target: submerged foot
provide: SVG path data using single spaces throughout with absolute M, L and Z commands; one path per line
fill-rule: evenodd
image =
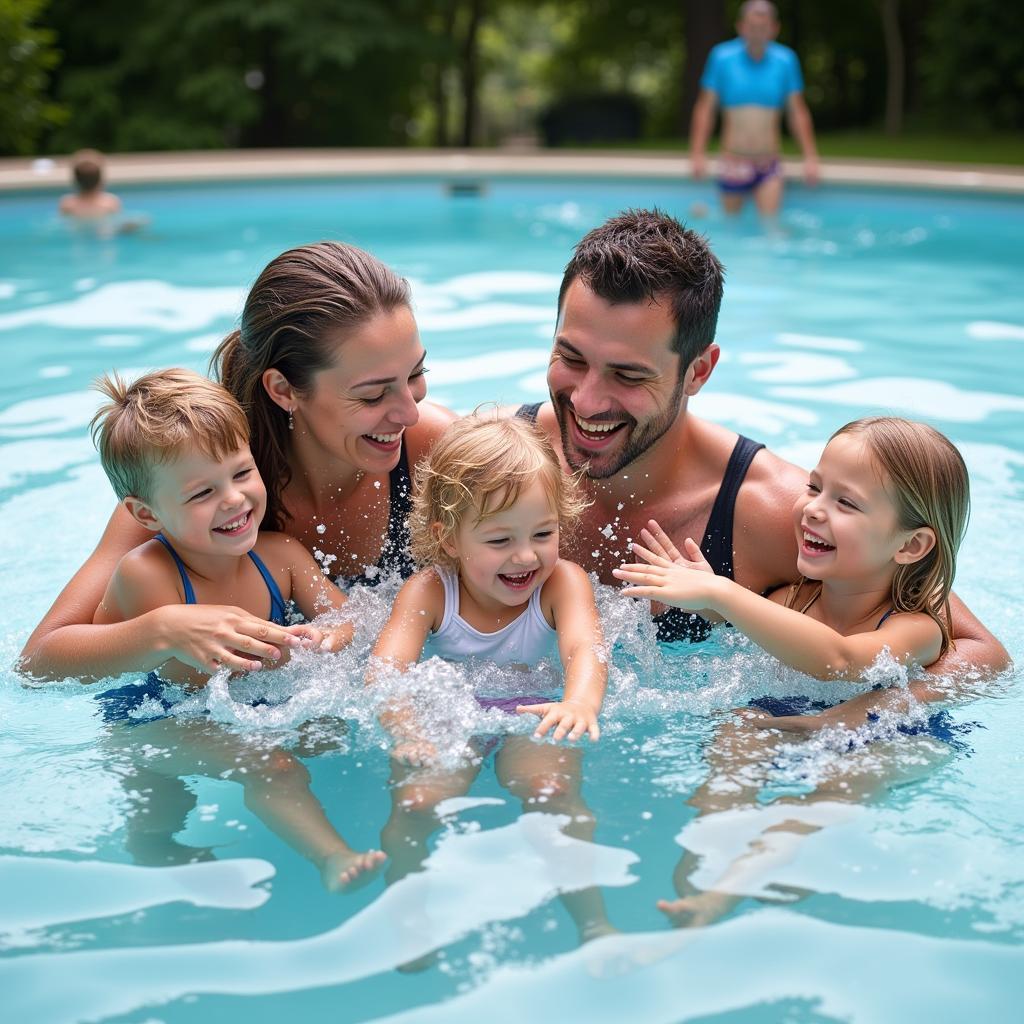
M 330 855 L 325 860 L 321 868 L 321 875 L 324 886 L 330 891 L 350 892 L 360 888 L 376 877 L 387 858 L 385 854 L 379 850 L 359 851 L 348 850 Z
M 701 893 L 672 900 L 659 900 L 656 905 L 659 910 L 664 913 L 674 927 L 680 928 L 699 927 L 711 924 L 724 916 L 740 901 L 740 897 L 727 893 L 710 890 Z

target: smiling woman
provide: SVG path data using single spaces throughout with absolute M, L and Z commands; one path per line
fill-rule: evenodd
M 323 568 L 342 583 L 371 582 L 383 572 L 411 573 L 405 526 L 411 489 L 410 468 L 453 416 L 435 405 L 420 406 L 425 396 L 424 351 L 411 310 L 408 283 L 368 253 L 341 243 L 323 242 L 290 250 L 273 260 L 258 278 L 246 301 L 239 329 L 227 337 L 213 357 L 218 374 L 245 411 L 251 430 L 253 456 L 267 488 L 266 527 L 289 531 L 320 559 Z M 243 655 L 272 656 L 288 637 L 251 613 L 211 605 L 155 610 L 134 620 L 112 625 L 90 625 L 115 562 L 151 535 L 123 509 L 116 510 L 97 549 L 59 597 L 24 647 L 23 668 L 37 677 L 104 676 L 130 670 L 157 634 L 186 663 L 197 667 Z M 227 613 L 232 626 L 226 638 L 219 635 Z

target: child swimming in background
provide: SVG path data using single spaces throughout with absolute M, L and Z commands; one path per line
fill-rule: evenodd
M 154 533 L 154 538 L 122 557 L 93 618 L 95 623 L 119 623 L 165 605 L 199 603 L 240 608 L 285 628 L 291 645 L 337 650 L 352 640 L 351 623 L 286 625 L 287 606 L 292 601 L 308 619 L 344 606 L 346 599 L 325 577 L 305 547 L 285 534 L 258 531 L 266 508 L 266 492 L 250 451 L 248 423 L 240 406 L 223 387 L 186 369 L 170 369 L 147 374 L 129 385 L 116 376 L 101 378 L 95 386 L 110 400 L 94 416 L 92 428 L 104 469 L 118 497 L 135 520 Z M 353 852 L 333 830 L 308 788 L 308 775 L 300 763 L 282 750 L 249 766 L 244 762 L 254 753 L 221 728 L 203 720 L 175 722 L 172 707 L 223 667 L 256 671 L 265 663 L 231 652 L 200 667 L 180 660 L 154 636 L 152 652 L 139 669 L 148 672 L 144 685 L 126 685 L 97 695 L 109 723 L 135 723 L 134 739 L 170 749 L 169 757 L 151 759 L 159 771 L 171 776 L 235 772 L 246 789 L 246 803 L 275 831 L 319 865 L 330 888 L 344 888 L 384 860 L 380 852 Z M 268 645 L 270 664 L 278 650 Z
M 647 597 L 690 610 L 707 610 L 728 621 L 788 666 L 823 680 L 859 680 L 885 651 L 900 665 L 926 667 L 936 661 L 951 643 L 949 596 L 969 509 L 969 480 L 961 454 L 947 438 L 927 425 L 891 416 L 849 422 L 832 436 L 792 513 L 798 544 L 799 582 L 762 597 L 713 572 L 689 537 L 682 556 L 654 521 L 643 535 L 646 545 L 633 547 L 648 564 L 625 565 L 614 574 L 631 584 L 622 593 L 634 597 Z M 679 899 L 659 901 L 658 907 L 676 924 L 707 925 L 724 914 L 775 870 L 792 859 L 803 837 L 852 815 L 854 806 L 888 785 L 884 760 L 860 773 L 855 765 L 796 800 L 778 800 L 769 815 L 760 801 L 759 768 L 771 763 L 777 747 L 763 728 L 805 731 L 842 722 L 842 707 L 798 698 L 763 697 L 750 703 L 771 717 L 756 716 L 747 708 L 720 727 L 706 754 L 713 776 L 688 801 L 702 813 L 681 835 L 683 845 L 722 824 L 728 832 L 741 814 L 772 821 L 707 889 L 699 890 L 689 880 L 696 864 L 692 853 L 685 854 L 673 877 Z M 949 730 L 940 716 L 931 716 L 927 727 L 899 726 L 899 732 L 920 736 L 919 760 L 925 764 L 948 751 Z
M 621 593 L 695 611 L 706 609 L 729 622 L 790 667 L 823 680 L 858 680 L 886 649 L 899 664 L 929 667 L 951 645 L 949 596 L 969 509 L 969 481 L 962 455 L 948 439 L 930 426 L 892 416 L 851 421 L 833 434 L 792 513 L 797 538 L 799 582 L 762 597 L 713 572 L 692 538 L 685 540 L 683 556 L 654 521 L 642 535 L 648 546 L 633 545 L 646 564 L 623 565 L 614 575 L 630 584 Z
M 560 658 L 565 678 L 562 695 L 496 696 L 487 691 L 487 672 L 479 672 L 476 699 L 482 708 L 538 715 L 537 738 L 552 731 L 555 739 L 599 738 L 598 720 L 607 678 L 607 664 L 592 586 L 583 569 L 558 557 L 560 530 L 570 528 L 584 505 L 572 480 L 563 474 L 549 440 L 531 425 L 519 419 L 489 419 L 476 415 L 454 422 L 416 469 L 411 530 L 413 555 L 424 568 L 404 584 L 374 650 L 370 682 L 390 666 L 402 671 L 425 656 L 529 667 Z M 382 846 L 391 858 L 389 882 L 419 867 L 426 855 L 426 840 L 438 825 L 435 808 L 444 799 L 465 794 L 479 770 L 479 761 L 452 772 L 431 767 L 438 752 L 419 724 L 416 708 L 404 704 L 392 707 L 381 719 L 395 737 L 393 813 L 382 835 Z M 522 735 L 506 737 L 494 761 L 499 779 L 530 810 L 569 815 L 566 833 L 591 840 L 595 823 L 580 794 L 580 750 L 537 743 Z M 563 897 L 584 939 L 609 930 L 599 892 L 587 890 Z
M 105 190 L 103 184 L 105 160 L 102 153 L 91 149 L 86 149 L 75 152 L 70 159 L 71 169 L 75 191 L 61 196 L 58 208 L 61 215 L 77 228 L 102 238 L 138 232 L 149 224 L 149 218 L 146 214 L 123 213 L 121 200 L 115 195 Z
M 96 150 L 84 149 L 73 154 L 70 159 L 72 176 L 76 190 L 61 197 L 58 210 L 63 215 L 77 219 L 94 221 L 120 214 L 122 207 L 120 199 L 103 188 L 104 166 L 105 162 L 102 154 Z

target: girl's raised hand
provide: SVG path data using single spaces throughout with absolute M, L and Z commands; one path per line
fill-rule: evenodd
M 646 529 L 642 533 L 646 540 L 654 540 L 656 551 L 635 543 L 631 549 L 648 563 L 624 564 L 612 572 L 614 576 L 631 584 L 620 592 L 625 596 L 651 599 L 689 611 L 701 611 L 712 607 L 711 588 L 717 578 L 695 542 L 689 537 L 684 543 L 685 555 L 680 553 L 659 527 L 660 538 Z
M 670 538 L 655 520 L 649 520 L 648 527 L 641 530 L 641 536 L 646 547 L 634 543 L 632 547 L 645 561 L 656 564 L 650 556 L 654 555 L 667 562 L 694 570 L 714 574 L 714 570 L 704 557 L 699 547 L 690 537 L 684 541 L 685 555 L 679 552 Z
M 558 740 L 567 738 L 571 741 L 577 741 L 586 733 L 592 741 L 596 741 L 600 735 L 596 711 L 584 702 L 571 701 L 549 702 L 532 705 L 521 705 L 516 708 L 518 714 L 533 714 L 542 719 L 534 732 L 534 736 L 541 737 L 554 727 L 553 739 Z

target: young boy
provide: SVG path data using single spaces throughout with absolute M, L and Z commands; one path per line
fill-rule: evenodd
M 136 521 L 156 536 L 121 558 L 93 619 L 98 624 L 121 622 L 167 604 L 209 604 L 234 606 L 285 627 L 287 604 L 292 601 L 307 619 L 344 606 L 345 596 L 325 578 L 312 556 L 299 542 L 282 533 L 258 533 L 266 506 L 266 491 L 250 451 L 248 423 L 240 406 L 223 387 L 188 370 L 171 369 L 147 374 L 128 386 L 117 376 L 100 378 L 95 387 L 110 399 L 94 416 L 92 429 L 104 469 L 123 505 Z M 311 625 L 291 626 L 287 631 L 306 644 L 334 651 L 351 641 L 350 623 L 321 630 Z M 204 684 L 206 675 L 172 657 L 160 666 L 159 679 L 194 686 Z M 222 660 L 213 658 L 208 671 L 217 671 Z M 257 670 L 263 663 L 249 660 L 248 667 Z
M 86 149 L 74 153 L 71 158 L 71 169 L 77 192 L 64 195 L 60 200 L 59 209 L 61 214 L 83 220 L 95 220 L 119 213 L 121 209 L 121 203 L 117 196 L 105 191 L 103 187 L 104 158 L 98 151 Z
M 352 626 L 285 625 L 290 601 L 308 618 L 343 607 L 346 598 L 326 579 L 310 554 L 299 542 L 281 533 L 257 533 L 266 508 L 266 492 L 250 451 L 248 423 L 240 406 L 223 387 L 188 370 L 172 369 L 147 374 L 129 386 L 117 376 L 103 378 L 95 385 L 109 400 L 94 417 L 92 428 L 105 472 L 128 512 L 155 536 L 121 558 L 93 620 L 98 624 L 120 622 L 168 605 L 195 604 L 230 605 L 280 625 L 300 643 L 333 651 L 351 641 Z M 385 858 L 378 850 L 354 851 L 331 825 L 309 787 L 309 774 L 299 761 L 286 751 L 250 743 L 204 718 L 179 720 L 169 713 L 182 697 L 182 688 L 203 686 L 208 675 L 172 656 L 157 641 L 144 669 L 156 664 L 143 685 L 127 684 L 97 695 L 108 723 L 134 724 L 131 731 L 114 731 L 129 751 L 160 748 L 161 758 L 142 758 L 136 770 L 154 796 L 129 819 L 129 844 L 135 854 L 148 863 L 173 861 L 184 855 L 175 837 L 190 798 L 182 792 L 181 777 L 197 774 L 234 778 L 244 786 L 246 804 L 275 832 L 318 867 L 325 886 L 332 890 L 352 889 L 372 878 Z M 263 663 L 225 652 L 234 667 L 260 668 Z M 222 666 L 219 657 L 207 667 L 211 674 Z

